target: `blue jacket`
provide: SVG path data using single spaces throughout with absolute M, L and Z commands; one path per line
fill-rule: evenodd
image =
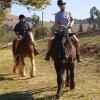
M 56 13 L 55 18 L 55 23 L 58 23 L 60 25 L 68 26 L 68 25 L 73 19 L 72 14 L 71 16 L 71 12 L 65 11 L 60 11 Z
M 18 34 L 24 36 L 26 32 L 29 32 L 27 31 L 31 29 L 31 28 L 29 24 L 25 22 L 24 23 L 20 23 L 20 22 L 16 24 L 14 28 L 14 32 L 16 33 L 20 33 Z

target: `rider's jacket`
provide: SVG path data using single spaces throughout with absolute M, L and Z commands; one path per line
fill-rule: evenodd
M 17 33 L 15 32 L 20 33 L 18 34 L 24 36 L 26 32 L 29 32 L 27 31 L 31 29 L 29 28 L 31 28 L 29 24 L 25 22 L 21 23 L 20 22 L 16 24 L 14 28 L 14 32 Z
M 71 16 L 71 12 L 65 11 L 60 11 L 56 13 L 55 18 L 55 23 L 59 24 L 60 25 L 66 26 L 67 27 L 73 19 L 72 14 Z

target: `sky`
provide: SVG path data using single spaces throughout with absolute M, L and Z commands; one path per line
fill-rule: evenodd
M 66 5 L 66 10 L 67 10 L 71 12 L 74 18 L 81 19 L 87 18 L 91 15 L 89 15 L 89 10 L 94 6 L 96 6 L 99 10 L 100 8 L 100 0 L 65 0 L 67 4 Z M 39 14 L 40 20 L 42 16 L 42 11 L 29 11 L 25 8 L 27 7 L 16 5 L 17 4 L 13 4 L 11 10 L 10 14 L 11 12 L 11 14 L 19 16 L 21 14 L 23 14 L 27 17 L 32 17 L 32 15 L 34 15 L 35 12 L 38 16 Z M 44 14 L 44 21 L 54 21 L 55 16 L 54 15 L 55 13 L 59 11 L 59 9 L 57 5 L 57 0 L 52 0 L 51 3 L 52 4 L 48 6 L 43 10 Z

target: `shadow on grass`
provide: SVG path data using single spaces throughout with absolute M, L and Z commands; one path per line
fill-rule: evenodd
M 91 37 L 98 35 L 100 35 L 100 31 L 95 31 L 97 32 L 93 32 L 89 33 L 85 32 L 78 34 L 77 33 L 78 38 Z
M 46 88 L 42 88 L 33 90 L 24 91 L 20 92 L 14 92 L 3 94 L 0 95 L 0 100 L 54 100 L 55 95 L 48 96 L 44 97 L 40 98 L 42 97 L 38 98 L 34 98 L 34 95 L 37 95 L 44 92 L 49 92 L 56 91 L 57 88 L 55 87 L 50 88 L 48 87 L 44 87 Z
M 6 77 L 10 75 L 11 74 L 0 74 L 0 81 L 9 80 L 13 80 L 13 78 Z
M 28 90 L 26 93 L 22 92 L 14 92 L 0 95 L 0 100 L 35 100 L 33 96 L 32 98 L 32 96 L 29 92 L 28 94 Z

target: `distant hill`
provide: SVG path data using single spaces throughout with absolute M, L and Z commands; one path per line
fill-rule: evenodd
M 4 22 L 2 23 L 5 24 L 6 24 L 10 26 L 14 26 L 18 21 L 18 17 L 9 13 L 8 13 L 6 18 Z
M 18 16 L 13 15 L 9 13 L 8 13 L 6 18 L 4 22 L 2 23 L 5 24 L 6 24 L 10 26 L 15 26 L 15 25 L 18 21 Z M 50 27 L 54 24 L 48 22 L 44 22 L 44 26 Z M 27 22 L 32 23 L 32 18 L 28 17 L 26 19 Z
M 6 24 L 10 26 L 15 26 L 15 25 L 18 21 L 18 16 L 13 15 L 9 13 L 8 14 L 4 22 L 2 23 L 5 24 Z M 80 20 L 78 21 L 77 22 L 75 18 L 75 23 L 73 27 L 73 31 L 76 32 L 79 30 L 79 26 L 80 22 L 79 24 Z M 44 26 L 49 27 L 47 28 L 51 28 L 54 23 L 55 22 L 44 22 Z M 26 20 L 31 24 L 32 24 L 32 19 L 29 17 L 28 16 Z M 86 24 L 85 22 L 83 26 L 85 31 L 86 31 L 86 30 L 88 26 L 87 22 Z

